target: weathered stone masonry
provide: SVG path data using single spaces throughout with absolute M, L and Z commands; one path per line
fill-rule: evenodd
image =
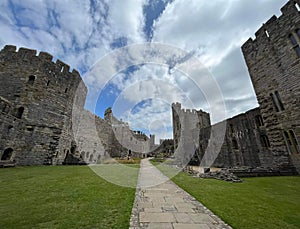
M 278 19 L 275 15 L 269 20 L 256 32 L 254 40 L 250 38 L 242 47 L 242 49 L 249 71 L 260 107 L 260 109 L 270 143 L 270 149 L 274 157 L 273 166 L 285 167 L 292 164 L 300 169 L 300 150 L 299 146 L 300 126 L 300 24 L 300 11 L 299 13 L 300 0 L 290 0 L 286 5 L 281 8 L 282 14 Z
M 213 164 L 202 160 L 203 166 L 231 167 L 242 166 L 275 168 L 293 174 L 295 170 L 300 171 L 300 148 L 299 144 L 300 128 L 300 14 L 300 0 L 291 0 L 281 9 L 282 14 L 278 19 L 275 15 L 259 29 L 254 40 L 250 38 L 242 47 L 242 49 L 249 71 L 259 104 L 259 108 L 254 109 L 214 125 L 210 125 L 209 115 L 196 117 L 198 113 L 202 113 L 202 111 L 195 111 L 191 113 L 181 109 L 180 104 L 173 104 L 172 108 L 173 112 L 173 131 L 175 148 L 179 147 L 179 142 L 182 141 L 186 142 L 185 136 L 182 136 L 186 121 L 183 120 L 189 120 L 191 125 L 195 128 L 199 130 L 199 149 L 198 153 L 201 160 L 205 153 L 208 145 L 212 128 L 218 129 L 218 126 L 225 125 L 226 129 L 221 149 L 217 157 L 212 159 Z M 211 159 L 214 152 L 207 152 L 206 158 Z M 204 117 L 207 121 L 202 121 Z M 192 113 L 193 117 L 189 117 Z
M 7 45 L 0 51 L 0 165 L 7 162 L 19 165 L 81 164 L 96 163 L 109 156 L 125 157 L 129 150 L 132 155 L 140 156 L 149 150 L 149 140 L 147 136 L 135 133 L 129 129 L 128 125 L 116 119 L 109 108 L 105 115 L 105 119 L 100 118 L 84 109 L 87 90 L 79 74 L 76 70 L 69 71 L 70 67 L 59 60 L 54 63 L 50 54 L 43 52 L 36 55 L 36 50 L 21 48 L 17 51 L 15 46 Z M 127 136 L 120 143 L 119 135 Z
M 5 159 L 5 152 L 12 151 L 10 157 L 20 165 L 35 164 L 43 164 L 62 163 L 65 157 L 60 154 L 65 154 L 72 149 L 72 139 L 73 141 L 71 122 L 73 101 L 75 92 L 81 80 L 79 73 L 75 70 L 69 73 L 69 66 L 58 60 L 55 64 L 52 61 L 52 56 L 47 53 L 42 52 L 36 57 L 36 51 L 22 48 L 16 53 L 16 46 L 7 46 L 0 52 L 0 82 L 1 112 L 0 126 L 1 132 L 0 145 L 1 159 Z M 83 107 L 84 101 L 77 100 L 78 106 Z M 83 88 L 82 94 L 86 95 L 86 88 Z

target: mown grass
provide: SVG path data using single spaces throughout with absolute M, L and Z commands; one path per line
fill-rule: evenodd
M 175 183 L 192 195 L 226 222 L 235 228 L 259 228 L 264 229 L 285 228 L 289 228 L 293 229 L 300 228 L 300 176 L 288 177 L 274 177 L 252 178 L 244 179 L 244 183 L 232 183 L 211 179 L 206 179 L 194 178 L 185 173 L 181 172 L 172 179 Z M 160 165 L 158 168 L 167 175 L 174 174 L 174 170 L 167 166 Z
M 135 194 L 135 188 L 130 188 L 118 186 L 107 181 L 96 174 L 87 166 L 55 166 L 51 167 L 21 167 L 5 169 L 0 169 L 0 183 L 1 187 L 0 198 L 0 228 L 104 228 L 128 228 L 130 216 Z M 130 172 L 131 179 L 137 181 L 138 173 L 138 169 L 135 169 Z M 112 171 L 118 167 L 116 164 L 110 171 Z M 130 167 L 138 167 L 138 165 L 134 166 Z

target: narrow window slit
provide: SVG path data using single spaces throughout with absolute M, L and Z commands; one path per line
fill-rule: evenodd
M 298 11 L 299 13 L 300 11 L 300 5 L 297 3 L 295 3 L 295 6 Z
M 265 29 L 265 33 L 268 38 L 270 38 L 270 35 L 267 29 L 266 31 Z
M 273 105 L 277 113 L 278 111 L 279 113 L 279 109 L 276 103 L 273 93 L 271 93 L 270 96 L 272 100 Z

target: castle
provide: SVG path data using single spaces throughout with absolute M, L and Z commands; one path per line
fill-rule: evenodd
M 140 132 L 131 130 L 127 123 L 115 118 L 110 107 L 105 111 L 104 120 L 84 109 L 87 89 L 78 72 L 59 60 L 54 63 L 51 55 L 44 52 L 37 54 L 35 50 L 20 48 L 17 52 L 15 46 L 7 45 L 0 52 L 0 167 L 6 164 L 21 165 L 49 165 L 98 163 L 108 157 L 125 157 L 129 155 L 143 157 L 149 152 L 158 152 L 159 147 L 154 151 L 154 136 L 148 137 Z M 254 40 L 250 38 L 242 47 L 244 56 L 259 103 L 259 107 L 211 126 L 209 113 L 199 110 L 184 110 L 179 103 L 172 104 L 173 130 L 175 155 L 179 155 L 182 162 L 187 164 L 195 152 L 202 166 L 231 167 L 240 167 L 244 166 L 276 168 L 289 174 L 295 174 L 300 168 L 300 147 L 299 143 L 300 129 L 300 86 L 299 82 L 300 62 L 300 0 L 291 0 L 281 9 L 282 14 L 278 19 L 275 15 L 259 29 Z M 169 140 L 164 143 L 169 152 L 173 148 Z
M 106 109 L 104 120 L 84 109 L 87 89 L 76 69 L 70 72 L 70 67 L 58 59 L 54 64 L 51 54 L 40 52 L 37 56 L 35 50 L 20 48 L 17 52 L 15 46 L 7 45 L 0 52 L 0 166 L 11 165 L 47 165 L 99 163 L 103 159 L 110 157 L 124 157 L 128 155 L 141 157 L 150 150 L 154 143 L 154 135 L 150 139 L 143 133 L 131 130 L 127 124 L 114 118 L 111 108 Z
M 291 0 L 281 8 L 282 15 L 278 18 L 274 16 L 265 23 L 255 34 L 256 38 L 250 39 L 242 46 L 242 50 L 258 100 L 259 107 L 219 123 L 211 125 L 209 114 L 202 111 L 190 110 L 183 110 L 180 103 L 174 103 L 172 107 L 174 144 L 183 162 L 187 162 L 183 156 L 185 151 L 194 152 L 192 148 L 197 148 L 197 154 L 202 166 L 231 167 L 239 167 L 243 166 L 275 168 L 287 174 L 295 174 L 300 168 L 300 79 L 300 0 Z M 209 147 L 213 130 L 221 131 L 224 126 L 224 136 L 214 136 L 221 138 L 217 141 L 221 143 L 220 150 L 215 152 L 213 147 Z M 186 158 L 192 158 L 192 154 Z M 190 139 L 198 140 L 196 142 Z

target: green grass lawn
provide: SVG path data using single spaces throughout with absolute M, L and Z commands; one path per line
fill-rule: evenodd
M 290 177 L 276 177 L 250 178 L 244 179 L 244 183 L 232 183 L 211 179 L 206 179 L 194 178 L 182 172 L 172 178 L 175 183 L 192 195 L 226 222 L 235 228 L 260 228 L 264 229 L 300 228 L 300 176 Z M 174 173 L 170 167 L 164 166 L 158 166 L 166 175 Z
M 0 169 L 0 183 L 1 187 L 0 198 L 0 228 L 105 228 L 128 228 L 130 217 L 135 195 L 135 188 L 129 188 L 115 185 L 100 177 L 87 166 L 42 166 L 40 167 L 21 167 L 4 169 Z M 131 180 L 137 181 L 138 175 L 138 169 L 133 169 L 128 173 L 126 177 L 131 176 Z M 118 171 L 118 164 L 109 169 Z M 139 165 L 130 165 L 136 168 Z

